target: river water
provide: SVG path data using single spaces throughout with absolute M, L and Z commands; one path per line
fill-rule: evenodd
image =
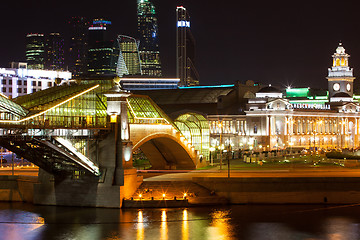
M 298 240 L 302 239 L 313 240 L 335 240 L 360 239 L 360 205 L 354 205 L 339 206 L 329 205 L 239 205 L 212 207 L 161 209 L 111 209 L 41 206 L 22 203 L 0 203 L 0 239 L 21 240 L 35 239 L 39 240 L 64 239 L 99 239 L 116 240 L 120 239 L 143 240 L 153 239 L 160 240 L 178 240 L 198 239 L 203 240 L 212 239 L 216 240 L 227 239 L 278 240 Z

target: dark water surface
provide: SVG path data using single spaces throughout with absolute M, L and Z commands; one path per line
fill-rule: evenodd
M 162 240 L 213 239 L 217 240 L 226 239 L 287 240 L 298 240 L 302 239 L 313 240 L 335 240 L 360 239 L 360 205 L 339 206 L 311 205 L 239 205 L 214 207 L 163 209 L 103 209 L 87 208 L 40 206 L 21 203 L 0 203 L 0 239 L 22 240 L 33 239 L 39 240 L 60 239 L 106 239 L 110 240 L 127 239 L 147 240 L 151 239 Z

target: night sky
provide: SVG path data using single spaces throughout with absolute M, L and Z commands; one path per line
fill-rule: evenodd
M 289 1 L 285 4 L 268 1 L 266 5 L 258 1 L 221 1 L 216 4 L 212 1 L 194 0 L 190 1 L 158 0 L 153 0 L 158 13 L 161 57 L 164 77 L 175 77 L 175 10 L 177 5 L 183 5 L 189 11 L 191 18 L 191 28 L 197 44 L 196 59 L 196 65 L 200 74 L 200 85 L 225 84 L 231 84 L 239 80 L 243 82 L 249 79 L 263 83 L 271 83 L 283 86 L 291 85 L 300 87 L 305 86 L 327 88 L 327 68 L 332 65 L 332 56 L 340 40 L 351 57 L 349 61 L 350 66 L 354 68 L 354 75 L 359 77 L 360 83 L 360 27 L 359 10 L 355 5 L 328 1 L 307 3 L 303 1 L 297 5 L 295 1 Z M 112 21 L 112 33 L 136 36 L 137 32 L 136 0 L 102 1 L 81 1 L 82 3 L 67 0 L 61 1 L 19 1 L 7 1 L 3 3 L 1 14 L 2 20 L 2 32 L 0 40 L 0 67 L 7 67 L 10 61 L 25 61 L 25 37 L 27 33 L 43 32 L 61 32 L 68 42 L 68 28 L 67 21 L 73 16 L 83 16 L 91 18 L 102 17 L 107 18 Z

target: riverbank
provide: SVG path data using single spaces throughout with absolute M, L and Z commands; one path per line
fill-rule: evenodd
M 220 171 L 215 169 L 191 171 L 192 172 L 164 174 L 160 176 L 146 178 L 132 198 L 124 198 L 124 207 L 170 207 L 233 204 L 347 204 L 360 203 L 360 169 L 344 169 L 340 171 L 336 169 L 315 169 L 281 169 L 275 170 L 269 169 L 257 170 L 232 170 L 229 179 L 227 170 Z M 0 201 L 13 202 L 26 202 L 33 203 L 34 195 L 34 185 L 39 184 L 36 176 L 0 176 Z M 186 201 L 184 201 L 184 193 L 186 193 Z

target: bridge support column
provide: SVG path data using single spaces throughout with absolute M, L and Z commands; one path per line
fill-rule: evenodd
M 110 121 L 115 132 L 115 169 L 113 181 L 113 185 L 124 186 L 124 169 L 129 169 L 133 168 L 132 163 L 132 144 L 130 141 L 130 136 L 128 119 L 127 114 L 127 104 L 126 100 L 131 94 L 128 92 L 121 89 L 118 84 L 116 84 L 111 90 L 104 94 L 107 98 L 107 106 L 108 104 L 107 112 L 110 117 Z

